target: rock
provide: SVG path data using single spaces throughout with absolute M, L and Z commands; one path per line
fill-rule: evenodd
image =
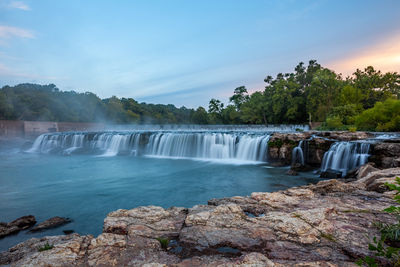
M 12 266 L 78 266 L 84 261 L 80 261 L 85 255 L 89 242 L 94 237 L 90 236 L 80 236 L 76 233 L 71 235 L 55 236 L 51 236 L 40 238 L 33 238 L 28 240 L 13 247 L 6 251 L 0 253 L 0 265 L 10 264 Z M 51 249 L 40 252 L 38 248 L 42 248 L 47 244 L 54 247 Z
M 341 178 L 342 176 L 342 172 L 340 171 L 329 169 L 325 171 L 323 171 L 321 172 L 320 177 L 323 178 L 334 179 Z
M 279 162 L 283 165 L 289 165 L 291 162 L 292 152 L 293 148 L 297 146 L 300 141 L 307 139 L 311 137 L 311 132 L 303 132 L 299 133 L 276 133 L 272 134 L 269 140 L 268 145 L 268 160 L 271 162 Z
M 334 139 L 340 141 L 346 141 L 361 140 L 371 138 L 375 137 L 373 136 L 375 135 L 369 132 L 363 132 L 359 131 L 355 132 L 343 131 L 329 131 L 327 132 L 318 132 L 317 134 L 318 136 L 322 136 L 326 138 Z
M 378 143 L 374 145 L 371 154 L 371 158 L 370 156 L 369 161 L 374 162 L 378 168 L 389 168 L 400 167 L 400 143 L 396 142 L 390 143 L 390 140 L 385 140 L 385 142 Z
M 397 177 L 392 177 L 388 178 L 384 177 L 386 178 L 382 178 L 376 179 L 371 183 L 367 185 L 366 189 L 370 191 L 374 191 L 378 192 L 383 193 L 388 190 L 388 188 L 385 184 L 385 183 L 396 184 L 396 180 L 394 179 Z
M 356 177 L 359 170 L 359 168 L 354 168 L 356 169 L 349 170 L 343 178 L 345 179 L 349 179 L 356 180 Z
M 0 238 L 2 238 L 6 236 L 18 233 L 21 230 L 18 227 L 14 226 L 9 227 L 6 223 L 0 223 Z
M 301 141 L 305 141 L 307 149 L 305 149 L 304 154 L 305 162 L 312 166 L 320 166 L 325 152 L 328 151 L 332 143 L 339 141 L 344 141 L 361 140 L 374 137 L 373 134 L 365 132 L 357 132 L 337 131 L 321 132 L 307 131 L 309 132 L 293 133 L 275 133 L 271 135 L 268 144 L 268 161 L 271 163 L 278 162 L 282 165 L 289 165 L 292 160 L 292 151 Z
M 67 235 L 74 233 L 74 230 L 63 230 L 63 233 Z
M 332 140 L 324 138 L 319 137 L 315 137 L 308 141 L 308 153 L 307 164 L 320 167 L 319 166 L 321 165 L 323 158 L 325 152 L 329 150 L 331 144 L 335 142 L 335 140 Z
M 15 234 L 22 230 L 26 229 L 32 226 L 36 223 L 36 220 L 34 216 L 30 215 L 26 216 L 24 216 L 17 219 L 9 223 L 1 223 L 0 221 L 0 238 L 13 234 Z
M 376 168 L 371 164 L 373 163 L 369 163 L 364 165 L 359 168 L 356 174 L 357 174 L 357 179 L 359 179 L 363 178 L 369 174 L 369 173 L 380 170 Z
M 374 236 L 379 237 L 379 232 L 372 222 L 397 223 L 396 217 L 392 214 L 382 212 L 383 208 L 397 204 L 393 199 L 393 192 L 382 192 L 384 181 L 393 181 L 400 168 L 384 170 L 377 170 L 354 182 L 346 183 L 335 179 L 322 181 L 316 184 L 292 188 L 276 192 L 256 192 L 247 197 L 234 197 L 210 200 L 207 205 L 198 205 L 188 209 L 175 207 L 168 209 L 154 206 L 140 207 L 129 210 L 119 210 L 112 212 L 105 218 L 103 232 L 97 238 L 75 234 L 30 239 L 0 254 L 0 264 L 8 264 L 12 266 L 211 266 L 353 266 L 356 259 L 374 255 L 367 247 Z M 164 249 L 156 238 L 161 237 L 170 240 L 168 247 Z M 378 265 L 391 266 L 386 259 L 380 258 Z M 39 252 L 46 244 L 50 244 L 50 249 Z
M 285 173 L 288 175 L 297 176 L 298 174 L 299 173 L 295 170 L 291 168 L 292 169 L 290 169 Z
M 298 172 L 304 172 L 313 170 L 313 168 L 311 166 L 307 165 L 303 165 L 299 163 L 296 163 L 291 165 L 291 170 Z
M 55 216 L 57 217 L 53 217 L 45 221 L 40 223 L 34 227 L 29 231 L 33 232 L 42 231 L 47 229 L 54 228 L 64 225 L 71 222 L 72 220 L 68 218 L 61 217 Z
M 372 183 L 376 180 L 382 178 L 392 177 L 399 176 L 400 178 L 400 168 L 388 168 L 390 169 L 379 170 L 368 173 L 365 177 L 359 179 L 354 183 L 357 184 L 362 185 L 366 187 L 366 188 Z
M 21 229 L 26 229 L 36 224 L 36 220 L 34 216 L 32 215 L 27 215 L 29 216 L 24 216 L 17 219 L 13 221 L 8 224 L 10 226 L 15 226 Z
M 150 206 L 146 207 L 140 207 L 130 210 L 123 210 L 121 209 L 110 213 L 104 221 L 103 232 L 107 233 L 135 235 L 150 238 L 156 238 L 160 237 L 167 238 L 174 238 L 178 236 L 184 222 L 187 213 L 187 209 L 173 207 L 166 210 L 160 207 Z

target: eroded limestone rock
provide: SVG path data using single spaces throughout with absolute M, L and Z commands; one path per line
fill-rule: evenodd
M 297 187 L 270 193 L 261 192 L 252 194 L 248 197 L 236 197 L 209 200 L 208 205 L 198 205 L 188 209 L 175 207 L 168 209 L 154 206 L 140 207 L 129 210 L 118 210 L 110 213 L 104 221 L 103 233 L 97 237 L 74 234 L 69 235 L 30 239 L 0 254 L 0 264 L 11 264 L 11 266 L 247 266 L 353 266 L 356 259 L 372 254 L 367 247 L 373 237 L 380 235 L 373 222 L 395 223 L 395 216 L 381 211 L 386 207 L 395 204 L 390 193 L 382 191 L 381 185 L 386 181 L 393 181 L 395 175 L 400 173 L 400 168 L 374 171 L 359 180 L 349 183 L 337 180 L 326 180 L 313 185 Z M 165 248 L 157 238 L 167 238 L 172 241 Z M 50 250 L 38 251 L 47 244 L 51 245 Z M 380 259 L 381 266 L 387 263 L 384 259 Z

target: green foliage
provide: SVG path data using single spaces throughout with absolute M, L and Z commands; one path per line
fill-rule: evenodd
M 377 102 L 373 108 L 366 110 L 356 117 L 355 122 L 357 128 L 362 130 L 385 131 L 400 131 L 400 100 L 394 99 L 388 99 L 383 102 Z
M 167 249 L 169 244 L 169 240 L 168 238 L 158 237 L 159 238 L 155 238 L 160 242 L 162 248 L 165 249 Z
M 194 110 L 183 107 L 177 108 L 173 105 L 159 105 L 140 103 L 131 98 L 118 98 L 114 96 L 103 100 L 98 97 L 94 94 L 89 92 L 83 93 L 61 91 L 54 85 L 20 84 L 12 87 L 6 86 L 0 89 L 0 119 L 13 120 L 38 120 L 80 122 L 94 122 L 105 121 L 115 123 L 156 123 L 160 124 L 169 123 L 193 123 L 191 116 Z
M 209 105 L 208 113 L 209 115 L 209 122 L 214 124 L 218 124 L 222 123 L 222 113 L 224 105 L 221 101 L 213 98 L 213 99 L 210 100 Z
M 269 141 L 268 144 L 269 147 L 275 147 L 279 148 L 283 145 L 283 141 L 280 139 L 278 139 L 274 141 Z
M 42 247 L 39 247 L 38 250 L 40 252 L 48 250 L 51 250 L 54 246 L 47 243 Z
M 344 79 L 333 71 L 323 67 L 314 60 L 310 60 L 307 66 L 301 61 L 291 73 L 280 73 L 274 78 L 268 75 L 264 80 L 266 84 L 264 90 L 249 94 L 245 86 L 237 87 L 229 99 L 231 104 L 225 106 L 220 100 L 213 98 L 209 101 L 208 112 L 202 107 L 195 109 L 177 108 L 173 105 L 160 105 L 140 103 L 131 98 L 118 98 L 114 96 L 106 99 L 101 99 L 91 92 L 81 93 L 60 91 L 54 84 L 45 85 L 27 84 L 21 84 L 13 87 L 5 86 L 0 89 L 0 119 L 15 120 L 39 120 L 85 122 L 107 121 L 114 123 L 151 123 L 164 124 L 168 123 L 197 124 L 273 124 L 323 122 L 320 130 L 353 130 L 400 131 L 400 74 L 391 72 L 382 73 L 370 66 L 362 70 L 356 70 L 352 76 Z
M 197 124 L 208 124 L 209 120 L 208 118 L 208 114 L 206 110 L 202 107 L 199 107 L 192 115 L 192 121 Z
M 234 95 L 231 97 L 230 97 L 229 101 L 233 103 L 238 111 L 240 110 L 242 104 L 246 102 L 249 98 L 247 90 L 245 86 L 239 86 L 241 87 L 237 87 L 234 91 Z
M 400 266 L 400 248 L 398 247 L 391 246 L 391 244 L 400 242 L 400 207 L 396 206 L 391 206 L 383 210 L 384 211 L 390 213 L 395 214 L 398 219 L 398 223 L 394 224 L 375 223 L 375 226 L 379 229 L 381 236 L 378 240 L 377 236 L 373 238 L 373 243 L 369 243 L 369 250 L 374 252 L 375 256 L 371 257 L 368 256 L 362 259 L 360 259 L 356 262 L 360 267 L 364 264 L 371 267 L 378 266 L 377 257 L 384 257 L 390 261 L 393 266 Z M 396 202 L 400 204 L 400 178 L 396 176 L 396 184 L 384 183 L 390 190 L 395 190 L 396 194 L 394 198 Z
M 353 126 L 349 126 L 348 129 L 348 131 L 352 132 L 356 132 L 357 131 L 357 127 Z
M 342 119 L 338 116 L 331 116 L 333 117 L 328 117 L 326 120 L 326 127 L 330 130 L 339 129 L 343 128 L 344 124 L 343 126 Z

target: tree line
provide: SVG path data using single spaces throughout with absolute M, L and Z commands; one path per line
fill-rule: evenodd
M 310 60 L 307 66 L 301 61 L 291 73 L 279 73 L 276 77 L 268 76 L 264 79 L 265 89 L 250 94 L 245 86 L 240 86 L 235 89 L 226 106 L 219 100 L 214 98 L 210 100 L 208 110 L 202 107 L 194 109 L 184 107 L 178 108 L 173 105 L 139 103 L 131 98 L 118 98 L 114 96 L 110 98 L 102 99 L 90 92 L 79 93 L 72 91 L 61 91 L 55 85 L 21 84 L 14 86 L 5 86 L 0 89 L 0 119 L 15 120 L 33 120 L 87 122 L 106 121 L 116 123 L 122 123 L 193 124 L 282 124 L 318 122 L 322 122 L 321 129 L 331 130 L 335 129 L 354 130 L 400 131 L 400 75 L 395 72 L 382 73 L 370 66 L 362 70 L 357 69 L 351 76 L 345 77 L 327 68 L 323 67 L 314 60 Z
M 14 86 L 5 86 L 0 89 L 0 119 L 11 120 L 18 120 L 78 122 L 103 122 L 105 121 L 113 123 L 140 123 L 144 124 L 153 123 L 160 124 L 189 123 L 193 123 L 192 118 L 194 110 L 183 107 L 177 108 L 173 105 L 167 105 L 139 103 L 131 98 L 118 98 L 114 96 L 110 98 L 102 99 L 90 92 L 80 93 L 73 91 L 61 91 L 53 84 L 46 85 L 30 84 L 27 83 Z
M 310 60 L 307 66 L 301 62 L 295 67 L 294 72 L 284 74 L 280 73 L 275 77 L 268 76 L 263 80 L 266 84 L 264 90 L 249 94 L 245 86 L 236 88 L 229 104 L 225 107 L 222 102 L 216 99 L 211 99 L 209 103 L 208 115 L 209 123 L 275 124 L 280 123 L 296 123 L 323 122 L 320 129 L 331 130 L 335 129 L 352 130 L 400 131 L 400 75 L 395 72 L 382 73 L 370 66 L 362 70 L 357 69 L 352 76 L 344 78 L 332 70 L 323 67 L 314 60 Z

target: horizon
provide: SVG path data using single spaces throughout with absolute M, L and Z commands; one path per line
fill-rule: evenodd
M 179 107 L 195 108 L 199 106 L 207 107 L 210 98 L 217 98 L 226 103 L 235 88 L 244 85 L 252 92 L 265 89 L 263 79 L 268 75 L 291 72 L 298 62 L 315 59 L 323 66 L 348 76 L 358 68 L 362 69 L 370 65 L 381 71 L 400 72 L 400 22 L 397 17 L 400 10 L 400 2 L 390 0 L 378 3 L 373 1 L 353 1 L 349 3 L 342 1 L 271 2 L 255 1 L 251 3 L 230 3 L 226 1 L 194 3 L 176 1 L 165 3 L 121 2 L 117 4 L 105 1 L 87 2 L 71 1 L 67 3 L 48 1 L 22 1 L 0 0 L 0 86 L 24 83 L 55 84 L 61 91 L 92 92 L 103 99 L 113 96 L 131 98 L 141 102 L 160 104 L 172 104 Z

